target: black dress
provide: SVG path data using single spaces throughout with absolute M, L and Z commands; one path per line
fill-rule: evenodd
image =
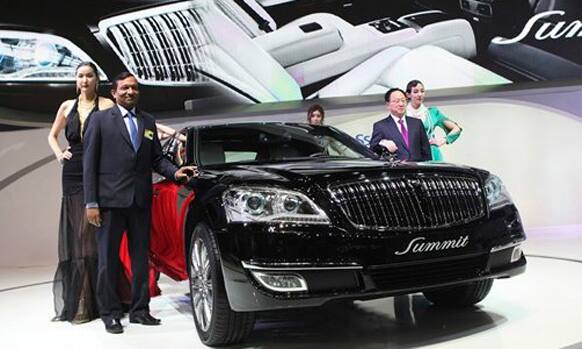
M 97 272 L 97 256 L 95 232 L 95 227 L 89 224 L 86 218 L 83 191 L 83 149 L 81 124 L 77 100 L 66 119 L 65 135 L 70 147 L 72 155 L 71 160 L 64 160 L 62 170 L 62 197 L 58 245 L 58 252 L 59 262 L 55 276 L 53 287 L 54 303 L 57 320 L 80 323 L 92 320 L 99 316 L 95 295 Z M 86 126 L 93 111 L 99 110 L 97 104 L 84 122 Z

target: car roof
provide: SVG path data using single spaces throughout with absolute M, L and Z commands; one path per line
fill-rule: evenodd
M 196 130 L 219 128 L 232 127 L 248 127 L 268 125 L 279 126 L 290 126 L 299 127 L 307 129 L 312 129 L 316 127 L 328 127 L 326 126 L 313 126 L 306 123 L 290 122 L 235 122 L 231 123 L 227 123 L 206 125 L 198 125 L 189 127 L 189 129 Z

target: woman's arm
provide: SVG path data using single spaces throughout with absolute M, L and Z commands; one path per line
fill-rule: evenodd
M 66 112 L 70 105 L 70 101 L 66 101 L 61 104 L 58 110 L 48 136 L 48 141 L 49 145 L 60 164 L 66 159 L 70 159 L 72 155 L 67 149 L 62 150 L 58 142 L 58 138 L 60 133 L 64 128 L 66 124 Z
M 462 129 L 460 125 L 446 117 L 438 108 L 432 108 L 431 112 L 436 112 L 435 125 L 441 127 L 446 134 L 446 138 L 438 137 L 438 139 L 431 140 L 431 144 L 434 144 L 440 147 L 445 144 L 450 144 L 457 140 L 461 133 Z
M 462 131 L 462 128 L 455 122 L 448 119 L 447 119 L 443 121 L 444 128 L 447 135 L 446 136 L 446 143 L 450 144 L 457 140 L 460 135 Z

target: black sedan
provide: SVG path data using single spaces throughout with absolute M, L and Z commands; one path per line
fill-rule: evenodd
M 500 179 L 487 171 L 439 163 L 406 163 L 380 158 L 349 136 L 331 127 L 275 123 L 247 123 L 189 128 L 185 162 L 198 165 L 202 172 L 197 182 L 154 200 L 178 203 L 176 214 L 154 211 L 154 222 L 183 220 L 184 243 L 195 323 L 202 342 L 208 345 L 220 345 L 243 341 L 253 329 L 255 313 L 259 311 L 320 306 L 327 302 L 371 299 L 421 291 L 433 304 L 456 307 L 470 306 L 484 299 L 490 291 L 494 279 L 514 276 L 525 271 L 526 261 L 520 246 L 525 236 L 518 211 Z M 197 198 L 191 201 L 193 189 Z

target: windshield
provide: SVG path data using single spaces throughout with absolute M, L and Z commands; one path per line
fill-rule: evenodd
M 312 126 L 305 124 L 240 124 L 203 128 L 198 131 L 198 159 L 199 165 L 203 166 L 230 163 L 251 162 L 272 162 L 290 160 L 317 158 L 348 158 L 352 159 L 369 158 L 375 158 L 375 155 L 364 146 L 348 135 L 332 127 L 322 126 Z

